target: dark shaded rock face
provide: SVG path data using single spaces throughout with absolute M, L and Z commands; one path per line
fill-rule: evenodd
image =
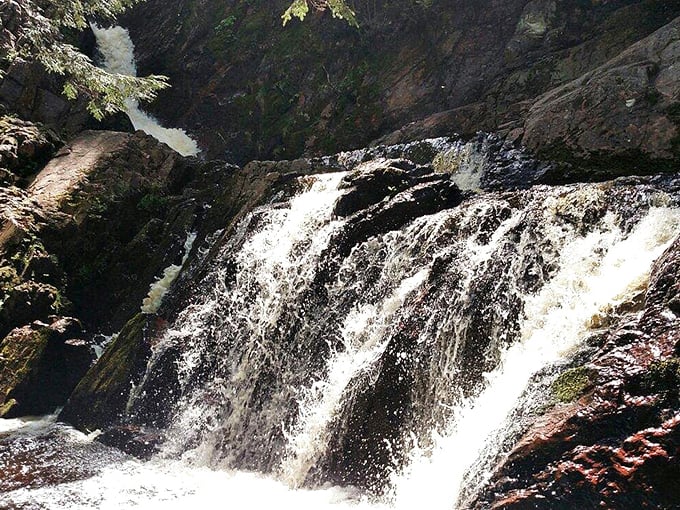
M 575 393 L 573 403 L 559 405 L 545 415 L 522 439 L 499 468 L 489 487 L 476 502 L 475 508 L 521 509 L 620 508 L 675 508 L 680 497 L 680 488 L 677 483 L 680 476 L 680 398 L 679 319 L 677 314 L 678 289 L 677 276 L 680 266 L 680 239 L 676 241 L 656 263 L 650 282 L 643 311 L 638 316 L 626 315 L 600 339 L 600 347 L 586 364 L 592 383 Z
M 574 167 L 571 172 L 586 173 L 596 179 L 616 167 L 620 173 L 645 174 L 677 169 L 680 134 L 680 117 L 678 113 L 680 90 L 680 17 L 593 71 L 538 98 L 529 110 L 524 127 L 523 144 L 542 156 L 570 161 Z M 562 169 L 564 179 L 569 180 L 570 170 Z
M 98 361 L 95 367 L 87 373 L 70 397 L 68 402 L 60 414 L 60 419 L 74 425 L 83 430 L 94 431 L 103 424 L 116 422 L 124 413 L 132 387 L 140 382 L 151 354 L 151 340 L 157 327 L 155 317 L 148 315 L 138 314 L 126 324 Z
M 281 26 L 280 14 L 290 2 L 282 0 L 266 6 L 236 0 L 228 2 L 184 0 L 170 4 L 161 0 L 152 0 L 138 6 L 123 20 L 135 41 L 140 71 L 168 74 L 173 85 L 151 108 L 156 115 L 195 134 L 209 157 L 227 157 L 240 162 L 255 158 L 295 157 L 303 153 L 332 153 L 338 150 L 366 145 L 369 141 L 393 131 L 385 142 L 392 143 L 460 132 L 468 135 L 480 130 L 500 130 L 521 137 L 523 120 L 536 97 L 596 69 L 680 14 L 678 2 L 621 0 L 596 1 L 556 0 L 469 1 L 455 0 L 356 3 L 361 28 L 356 30 L 329 16 L 311 14 L 305 22 Z M 650 126 L 639 99 L 638 108 L 628 111 L 638 125 Z M 591 90 L 585 93 L 595 101 Z
M 90 345 L 82 339 L 83 333 L 79 321 L 69 318 L 55 318 L 51 325 L 36 322 L 29 326 L 15 329 L 0 342 L 0 416 L 9 418 L 19 416 L 48 414 L 63 403 L 94 361 L 94 353 Z

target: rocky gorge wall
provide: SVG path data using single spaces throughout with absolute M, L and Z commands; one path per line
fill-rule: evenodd
M 266 8 L 247 1 L 182 1 L 173 3 L 151 0 L 134 9 L 123 21 L 135 41 L 140 71 L 168 74 L 174 86 L 151 107 L 156 115 L 195 134 L 206 154 L 239 162 L 333 152 L 364 146 L 378 138 L 389 144 L 458 132 L 465 135 L 481 130 L 501 132 L 550 158 L 599 168 L 612 164 L 627 166 L 630 172 L 650 171 L 657 161 L 668 164 L 677 158 L 676 80 L 672 77 L 678 37 L 675 23 L 657 32 L 680 14 L 679 1 L 639 1 L 513 0 L 508 2 L 455 0 L 376 2 L 354 1 L 361 25 L 358 30 L 328 16 L 313 15 L 305 22 L 281 26 L 280 15 L 287 2 L 274 2 Z
M 0 85 L 0 99 L 8 113 L 0 122 L 0 415 L 11 416 L 48 412 L 68 401 L 61 418 L 85 430 L 108 428 L 102 440 L 144 457 L 151 454 L 169 418 L 161 400 L 176 389 L 171 369 L 177 353 L 169 350 L 148 396 L 139 403 L 145 421 L 126 414 L 131 385 L 141 382 L 154 347 L 169 324 L 193 300 L 194 284 L 215 269 L 211 262 L 218 249 L 238 237 L 238 222 L 258 207 L 286 201 L 305 186 L 304 175 L 351 170 L 359 163 L 389 157 L 389 169 L 352 182 L 353 197 L 338 205 L 339 216 L 355 216 L 354 229 L 344 242 L 346 251 L 376 234 L 391 231 L 424 214 L 455 206 L 475 194 L 457 189 L 460 168 L 480 163 L 479 189 L 512 192 L 535 185 L 606 180 L 645 173 L 653 177 L 625 177 L 606 185 L 613 189 L 651 186 L 678 191 L 677 178 L 653 174 L 678 172 L 680 3 L 651 1 L 459 1 L 356 3 L 362 25 L 358 31 L 326 16 L 313 15 L 307 22 L 281 28 L 279 14 L 286 2 L 269 11 L 246 1 L 221 2 L 184 0 L 173 3 L 150 0 L 123 18 L 136 44 L 140 71 L 167 73 L 174 85 L 150 107 L 157 116 L 198 136 L 204 159 L 184 158 L 142 133 L 86 131 L 82 108 L 64 103 L 52 78 L 19 66 Z M 671 507 L 677 499 L 678 450 L 677 241 L 655 266 L 647 291 L 609 316 L 589 343 L 590 350 L 564 375 L 565 399 L 553 404 L 518 443 L 474 503 L 478 508 Z M 187 232 L 198 236 L 185 266 L 159 313 L 140 315 L 139 308 L 151 285 L 170 264 L 180 264 Z M 458 131 L 473 142 L 468 152 L 444 150 L 460 141 L 375 147 L 354 153 L 276 161 L 249 161 L 256 157 L 279 158 L 331 153 L 375 141 L 390 144 Z M 343 482 L 360 483 L 344 464 L 346 458 L 365 459 L 376 452 L 337 437 L 337 451 L 322 467 Z M 388 356 L 375 395 L 389 409 L 394 390 L 388 383 L 396 365 Z M 354 414 L 343 417 L 356 434 L 376 439 L 383 431 L 379 422 L 362 431 Z M 116 331 L 120 333 L 94 367 L 94 345 Z M 354 413 L 373 417 L 383 409 L 366 398 Z M 391 201 L 396 194 L 416 190 L 413 201 Z M 249 163 L 237 168 L 214 157 Z M 474 135 L 479 129 L 498 132 L 494 136 Z

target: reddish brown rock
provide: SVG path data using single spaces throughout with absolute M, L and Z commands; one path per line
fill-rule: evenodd
M 587 365 L 596 372 L 597 381 L 593 391 L 572 404 L 557 406 L 534 424 L 498 469 L 489 487 L 478 497 L 475 508 L 519 509 L 616 508 L 674 508 L 680 498 L 680 398 L 680 359 L 676 357 L 680 340 L 680 317 L 672 311 L 678 298 L 677 274 L 680 267 L 680 239 L 678 239 L 656 263 L 651 276 L 644 311 L 638 316 L 629 316 L 609 333 L 603 346 Z

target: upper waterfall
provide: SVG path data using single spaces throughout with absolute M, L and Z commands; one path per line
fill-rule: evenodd
M 134 55 L 134 45 L 126 29 L 119 26 L 104 28 L 90 24 L 97 41 L 98 48 L 104 58 L 104 67 L 108 72 L 132 76 L 136 76 L 137 72 Z M 141 110 L 138 101 L 130 99 L 126 101 L 127 108 L 126 112 L 135 129 L 143 131 L 169 146 L 184 156 L 192 156 L 199 153 L 198 145 L 184 130 L 176 128 L 165 128 L 154 118 Z

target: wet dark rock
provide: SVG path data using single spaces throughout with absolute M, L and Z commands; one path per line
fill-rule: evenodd
M 0 471 L 3 475 L 0 479 L 0 491 L 3 495 L 3 507 L 11 508 L 5 497 L 7 493 L 24 488 L 32 490 L 43 488 L 52 488 L 57 485 L 86 479 L 94 476 L 111 463 L 124 461 L 124 454 L 115 449 L 107 447 L 95 441 L 89 441 L 74 438 L 73 431 L 56 424 L 49 424 L 45 418 L 40 421 L 26 421 L 26 434 L 0 433 Z M 33 506 L 31 501 L 28 506 Z
M 94 353 L 89 343 L 82 340 L 82 327 L 76 319 L 60 317 L 54 317 L 51 324 L 39 322 L 12 330 L 0 343 L 0 416 L 11 417 L 46 414 L 64 404 L 70 393 L 94 361 Z
M 147 367 L 144 379 L 144 391 L 135 395 L 134 407 L 126 416 L 127 422 L 160 429 L 169 426 L 174 408 L 174 404 L 181 393 L 178 373 L 178 369 L 181 365 L 182 345 L 163 346 L 163 350 L 155 353 L 155 362 Z
M 447 176 L 435 176 L 431 181 L 417 184 L 391 196 L 386 200 L 363 209 L 351 216 L 337 243 L 330 243 L 334 250 L 341 256 L 346 256 L 352 247 L 375 235 L 398 229 L 418 217 L 429 214 L 433 214 L 441 210 L 454 207 L 462 202 L 466 196 Z
M 474 508 L 564 508 L 589 507 L 626 508 L 673 508 L 680 494 L 674 480 L 680 475 L 680 421 L 677 416 L 680 409 L 680 366 L 675 348 L 679 340 L 678 316 L 669 310 L 678 294 L 676 277 L 680 261 L 680 240 L 676 240 L 654 266 L 644 307 L 640 315 L 623 315 L 618 325 L 612 326 L 584 367 L 588 374 L 588 383 L 582 388 L 588 391 L 572 403 L 558 405 L 539 419 L 518 443 L 498 469 L 489 486 L 477 499 Z
M 103 429 L 117 423 L 124 414 L 132 388 L 139 383 L 146 370 L 146 365 L 150 357 L 154 339 L 160 326 L 154 315 L 138 314 L 129 321 L 107 348 L 100 359 L 93 365 L 74 390 L 60 414 L 59 419 L 68 423 L 81 430 L 93 431 L 97 429 Z
M 351 189 L 336 202 L 334 213 L 340 217 L 348 216 L 356 212 L 380 201 L 385 197 L 403 191 L 413 181 L 406 170 L 412 170 L 415 165 L 407 160 L 378 160 L 360 165 L 343 179 L 341 187 Z M 408 168 L 399 168 L 399 165 L 405 166 Z
M 128 425 L 120 425 L 108 429 L 97 437 L 97 441 L 109 446 L 117 448 L 128 454 L 141 459 L 148 459 L 155 453 L 162 438 L 158 431 L 151 431 Z

